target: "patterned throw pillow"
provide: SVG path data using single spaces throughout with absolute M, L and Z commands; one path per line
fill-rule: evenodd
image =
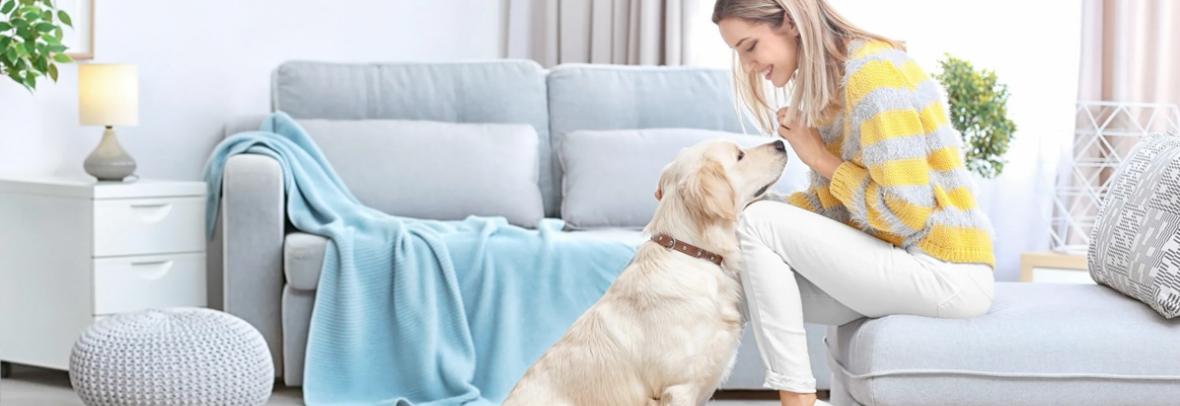
M 1144 138 L 1117 171 L 1093 227 L 1088 254 L 1089 267 L 1092 278 L 1097 282 L 1146 303 L 1166 318 L 1173 318 L 1180 314 L 1180 135 L 1158 135 Z

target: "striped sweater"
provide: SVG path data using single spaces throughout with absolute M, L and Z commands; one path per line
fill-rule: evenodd
M 986 216 L 977 206 L 972 181 L 963 163 L 960 136 L 950 123 L 936 83 L 907 55 L 883 42 L 858 40 L 851 43 L 842 84 L 842 112 L 821 125 L 820 133 L 829 151 L 843 159 L 830 181 L 812 172 L 810 188 L 786 197 L 789 203 L 847 224 L 910 252 L 920 252 L 948 262 L 985 264 L 994 267 L 991 226 Z

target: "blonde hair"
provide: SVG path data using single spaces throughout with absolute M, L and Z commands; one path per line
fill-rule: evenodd
M 797 38 L 798 56 L 797 70 L 789 82 L 789 105 L 794 106 L 802 117 L 804 125 L 815 128 L 822 119 L 828 118 L 841 107 L 839 93 L 845 62 L 848 58 L 846 44 L 853 39 L 867 39 L 885 42 L 895 48 L 904 50 L 904 44 L 863 30 L 848 22 L 823 0 L 717 0 L 712 17 L 715 24 L 726 18 L 735 17 L 754 23 L 765 23 L 778 30 L 784 22 L 784 15 L 795 26 L 799 34 Z M 733 82 L 736 95 L 735 102 L 741 100 L 763 131 L 774 133 L 776 112 L 765 97 L 767 90 L 774 91 L 773 85 L 757 76 L 758 72 L 746 72 L 737 55 L 738 49 L 733 52 Z M 741 120 L 743 128 L 745 120 Z

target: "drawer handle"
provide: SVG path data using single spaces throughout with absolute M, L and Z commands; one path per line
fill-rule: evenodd
M 157 260 L 155 261 L 146 261 L 132 262 L 131 266 L 139 271 L 143 279 L 152 280 L 160 279 L 169 272 L 173 264 L 173 260 Z
M 132 204 L 131 207 L 139 218 L 146 222 L 154 223 L 159 221 L 168 215 L 172 208 L 172 204 L 168 203 L 146 203 L 144 204 Z

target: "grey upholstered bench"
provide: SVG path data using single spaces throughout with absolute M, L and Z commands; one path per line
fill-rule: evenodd
M 838 406 L 851 405 L 961 406 L 980 405 L 1180 405 L 1180 319 L 1167 320 L 1142 303 L 1103 286 L 1063 284 L 999 282 L 993 306 L 987 315 L 971 319 L 941 319 L 901 315 L 859 320 L 828 330 L 829 364 L 833 372 L 831 403 Z

